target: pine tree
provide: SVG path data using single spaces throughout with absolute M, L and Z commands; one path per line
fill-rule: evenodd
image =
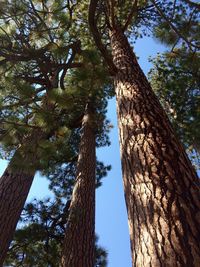
M 32 123 L 31 127 L 40 128 L 35 131 L 34 129 L 26 139 L 22 138 L 22 148 L 18 149 L 16 153 L 1 179 L 2 184 L 7 186 L 2 186 L 2 196 L 7 195 L 7 190 L 10 186 L 18 188 L 20 190 L 20 196 L 14 193 L 10 195 L 10 201 L 6 204 L 14 203 L 8 207 L 17 211 L 16 216 L 12 215 L 12 221 L 7 222 L 1 216 L 3 230 L 5 222 L 8 226 L 9 231 L 2 236 L 1 247 L 1 261 L 3 261 L 14 231 L 17 222 L 32 182 L 35 172 L 40 166 L 41 161 L 47 161 L 44 151 L 47 153 L 48 149 L 55 148 L 55 146 L 51 146 L 55 137 L 59 137 L 64 127 L 71 127 L 70 120 L 72 123 L 72 127 L 74 127 L 74 121 L 72 118 L 77 122 L 76 114 L 83 115 L 81 109 L 88 97 L 87 93 L 91 94 L 90 90 L 84 90 L 74 97 L 73 92 L 65 104 L 66 97 L 70 95 L 70 91 L 66 93 L 65 87 L 69 85 L 65 80 L 68 69 L 83 66 L 80 61 L 73 63 L 77 53 L 80 53 L 80 42 L 74 41 L 73 37 L 67 39 L 67 46 L 66 43 L 66 35 L 65 31 L 71 27 L 71 16 L 62 31 L 57 31 L 58 27 L 63 20 L 62 17 L 65 7 L 63 7 L 61 1 L 58 5 L 50 4 L 35 7 L 33 1 L 25 1 L 17 4 L 17 8 L 13 11 L 12 6 L 3 6 L 2 13 L 5 24 L 15 24 L 13 31 L 10 36 L 3 30 L 2 41 L 2 51 L 1 56 L 3 57 L 2 64 L 10 65 L 15 67 L 14 73 L 15 77 L 36 86 L 35 90 L 38 94 L 40 99 L 41 108 L 35 116 L 33 109 L 30 121 L 26 124 Z M 71 101 L 75 101 L 80 95 L 84 102 L 75 108 Z M 64 108 L 61 112 L 61 122 L 56 120 L 58 116 L 57 111 L 58 105 Z M 25 193 L 21 178 L 22 176 L 25 181 L 30 180 L 26 188 Z M 15 206 L 14 197 L 20 198 L 21 202 L 19 207 Z M 89 51 L 85 49 L 82 57 L 91 57 Z M 100 76 L 96 83 L 100 81 L 104 72 L 95 69 Z M 48 127 L 47 135 L 40 130 L 42 126 Z M 18 163 L 19 153 L 20 155 L 20 161 L 24 161 L 19 168 Z M 6 215 L 4 211 L 5 207 L 2 200 L 2 212 Z M 21 98 L 18 104 L 26 105 Z M 32 103 L 32 94 L 27 104 Z M 5 45 L 4 40 L 5 36 L 8 37 Z M 67 10 L 71 12 L 70 6 L 67 6 Z M 46 91 L 46 94 L 42 93 L 42 97 L 40 96 L 42 91 Z M 55 44 L 58 40 L 62 45 Z M 15 126 L 19 123 L 13 120 Z M 59 128 L 58 122 L 63 126 Z M 65 115 L 70 110 L 71 114 Z M 3 117 L 4 127 L 6 122 Z M 40 147 L 44 148 L 43 154 Z M 72 70 L 70 75 L 74 76 Z M 57 89 L 60 85 L 61 91 Z M 4 183 L 8 178 L 9 182 Z M 26 141 L 30 139 L 32 143 Z M 55 121 L 57 122 L 54 129 Z M 20 16 L 24 13 L 24 17 Z M 74 108 L 76 112 L 72 112 Z M 82 71 L 83 76 L 85 71 Z M 27 179 L 29 174 L 30 179 Z M 34 158 L 30 157 L 32 154 Z M 37 151 L 39 146 L 39 152 Z M 51 153 L 55 153 L 56 150 Z
M 66 45 L 64 41 L 63 45 L 66 53 L 63 57 L 63 47 L 59 47 L 51 53 L 53 43 L 59 35 L 61 42 L 62 31 L 55 35 L 46 25 L 45 20 L 49 20 L 49 15 L 45 16 L 49 6 L 43 6 L 41 17 L 31 1 L 29 2 L 15 3 L 10 4 L 5 1 L 8 5 L 2 5 L 1 15 L 4 23 L 1 29 L 1 61 L 3 72 L 6 80 L 12 68 L 14 78 L 21 79 L 35 87 L 34 92 L 29 89 L 29 98 L 12 101 L 15 98 L 11 96 L 11 101 L 6 94 L 5 98 L 8 103 L 8 107 L 16 108 L 18 105 L 19 115 L 18 120 L 22 122 L 22 126 L 33 127 L 32 131 L 26 134 L 26 130 L 22 129 L 21 139 L 16 141 L 14 145 L 15 154 L 1 178 L 0 185 L 1 210 L 0 228 L 2 233 L 0 237 L 0 264 L 3 263 L 8 247 L 13 235 L 15 228 L 29 191 L 39 162 L 37 150 L 41 143 L 44 149 L 44 141 L 53 135 L 58 127 L 54 125 L 55 120 L 51 126 L 48 120 L 52 112 L 56 110 L 56 106 L 50 99 L 49 95 L 52 90 L 57 88 L 59 84 L 58 81 L 59 73 L 62 72 L 59 82 L 63 89 L 65 76 L 67 71 L 71 64 L 79 46 L 72 44 Z M 3 126 L 2 128 L 3 134 L 9 123 L 12 126 L 20 126 L 12 117 L 12 121 L 3 120 L 11 115 L 7 110 L 2 113 L 2 118 Z M 34 105 L 38 108 L 38 102 L 41 107 L 39 113 L 35 112 Z M 27 110 L 28 116 L 21 116 L 20 112 L 26 113 Z M 39 34 L 37 39 L 32 38 L 34 34 Z M 43 39 L 42 47 L 37 47 Z M 43 130 L 44 124 L 48 125 L 47 129 Z M 20 133 L 16 130 L 15 137 Z M 55 26 L 56 22 L 55 20 L 51 26 Z M 33 99 L 36 102 L 31 106 Z M 51 119 L 56 119 L 53 115 Z M 22 110 L 25 105 L 25 111 Z M 37 98 L 38 95 L 43 97 Z M 21 165 L 17 166 L 20 161 Z M 42 92 L 46 91 L 46 95 Z M 5 110 L 5 106 L 1 108 Z M 14 4 L 16 9 L 13 9 Z
M 79 267 L 84 266 L 93 267 L 95 262 L 95 183 L 96 155 L 95 157 L 96 144 L 101 146 L 108 142 L 106 134 L 107 121 L 104 121 L 105 117 L 106 100 L 105 98 L 110 96 L 110 90 L 105 90 L 107 80 L 102 79 L 101 73 L 102 67 L 97 64 L 98 60 L 95 51 L 87 51 L 85 56 L 89 59 L 88 64 L 88 68 L 90 71 L 81 76 L 81 68 L 78 72 L 80 73 L 75 72 L 72 80 L 74 86 L 82 88 L 89 87 L 88 101 L 86 104 L 85 112 L 82 121 L 82 130 L 77 163 L 76 178 L 75 184 L 73 190 L 71 203 L 69 209 L 69 213 L 66 226 L 65 236 L 63 242 L 63 246 L 61 266 L 75 266 Z
M 199 34 L 198 11 L 196 7 L 189 12 L 185 5 L 180 6 L 175 4 L 173 8 L 171 7 L 170 13 L 173 13 L 173 17 L 170 19 L 171 23 L 176 23 L 177 32 L 174 31 L 166 21 L 165 17 L 158 23 L 154 29 L 154 34 L 156 39 L 168 46 L 169 51 L 158 55 L 155 59 L 151 59 L 154 67 L 150 71 L 149 75 L 153 89 L 160 99 L 163 106 L 167 112 L 175 130 L 183 143 L 190 158 L 198 170 L 199 166 L 199 135 L 198 131 L 199 123 L 198 101 L 199 87 L 199 57 L 198 44 Z M 184 38 L 189 39 L 190 41 L 189 45 L 185 42 Z M 186 37 L 181 39 L 179 33 Z M 181 14 L 179 10 L 179 13 L 177 9 L 181 9 Z
M 198 106 L 199 107 L 199 77 L 199 55 L 188 51 L 183 48 L 176 48 L 174 51 L 158 55 L 153 61 L 153 67 L 150 72 L 149 75 L 153 89 L 161 101 L 180 139 L 183 143 L 190 158 L 197 169 L 200 169 L 199 160 L 200 145 L 199 142 L 199 124 L 200 122 Z
M 122 163 L 122 168 L 130 234 L 133 266 L 198 266 L 200 258 L 199 249 L 200 234 L 199 229 L 199 196 L 200 190 L 198 178 L 182 146 L 177 138 L 165 113 L 141 69 L 125 34 L 128 25 L 137 18 L 135 12 L 139 16 L 139 11 L 142 7 L 142 3 L 135 1 L 131 12 L 127 20 L 120 20 L 117 16 L 120 12 L 121 2 L 107 1 L 102 2 L 91 0 L 89 11 L 89 23 L 94 39 L 108 66 L 114 79 L 117 102 L 119 131 Z M 190 46 L 196 47 L 197 43 L 191 41 L 169 21 L 156 1 L 151 1 L 153 5 L 155 12 L 165 20 L 175 32 L 181 38 Z M 109 33 L 110 46 L 112 51 L 112 57 L 102 42 L 101 36 L 98 28 L 100 20 L 106 23 L 106 28 Z
M 36 114 L 31 121 L 32 123 L 36 122 L 35 129 L 32 130 L 31 133 L 24 136 L 21 141 L 21 145 L 16 151 L 12 159 L 1 178 L 1 213 L 2 213 L 0 226 L 3 232 L 1 236 L 1 253 L 2 259 L 4 258 L 10 241 L 26 199 L 32 183 L 34 175 L 38 167 L 38 154 L 37 150 L 41 143 L 44 148 L 45 146 L 45 140 L 51 137 L 56 130 L 53 123 L 46 131 L 42 130 L 42 127 L 37 127 L 37 125 L 40 121 Z M 44 95 L 42 99 L 41 111 L 45 110 L 44 114 L 50 113 L 48 114 L 49 116 L 55 109 L 55 105 L 50 102 Z M 54 88 L 50 86 L 51 87 L 46 87 L 47 93 Z M 18 162 L 22 162 L 20 166 L 16 166 Z M 11 210 L 15 210 L 16 213 L 12 213 Z M 41 119 L 41 113 L 38 113 L 38 114 Z M 56 117 L 53 115 L 52 119 Z M 48 120 L 46 123 L 49 124 Z
M 14 239 L 11 244 L 5 263 L 6 266 L 46 266 L 56 267 L 60 265 L 61 250 L 66 224 L 66 220 L 68 216 L 71 196 L 71 193 L 73 189 L 73 184 L 69 185 L 70 181 L 69 180 L 68 188 L 68 192 L 65 191 L 65 198 L 68 199 L 65 203 L 63 200 L 63 196 L 58 198 L 58 193 L 55 198 L 49 198 L 42 200 L 34 199 L 31 203 L 27 203 L 22 214 L 20 223 L 21 225 L 15 234 Z M 96 239 L 95 252 L 95 266 L 104 267 L 106 266 L 107 259 L 107 254 L 105 250 L 98 245 Z M 75 172 L 70 163 L 69 166 L 65 168 L 65 172 L 68 170 L 71 174 L 71 178 L 74 182 Z M 60 173 L 62 182 L 65 183 L 68 181 L 68 177 L 64 176 Z M 51 175 L 56 175 L 62 170 L 57 167 L 57 171 L 54 170 Z M 62 191 L 64 187 L 60 186 L 60 190 Z M 101 174 L 98 178 L 102 179 Z
M 69 213 L 63 246 L 62 261 L 61 265 L 64 267 L 71 266 L 84 266 L 93 267 L 95 260 L 95 253 L 94 249 L 95 239 L 95 168 L 96 164 L 95 141 L 94 111 L 91 107 L 91 103 L 88 102 L 82 124 L 82 133 L 77 166 L 77 175 L 70 206 Z

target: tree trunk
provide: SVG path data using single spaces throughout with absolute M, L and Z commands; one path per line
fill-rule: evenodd
M 35 131 L 34 133 L 25 140 L 26 148 L 24 149 L 25 145 L 24 145 L 16 151 L 11 161 L 6 169 L 0 179 L 0 267 L 2 267 L 8 250 L 11 242 L 19 219 L 25 203 L 27 197 L 32 184 L 33 180 L 36 170 L 35 164 L 37 160 L 37 155 L 36 150 L 38 140 L 44 137 L 42 132 Z M 21 166 L 18 165 L 20 160 Z
M 95 151 L 95 133 L 93 127 L 92 115 L 89 108 L 83 118 L 81 140 L 77 165 L 77 173 L 76 182 L 73 191 L 69 213 L 63 245 L 62 262 L 62 267 L 94 267 L 95 257 L 95 179 L 96 160 Z
M 200 266 L 200 190 L 198 178 L 182 146 L 176 137 L 169 121 L 164 111 L 151 88 L 146 78 L 141 69 L 124 33 L 119 29 L 115 29 L 110 33 L 113 59 L 118 70 L 114 78 L 116 91 L 121 154 L 123 178 L 128 216 L 132 255 L 133 266 L 140 267 L 153 267 L 164 266 L 169 267 L 182 266 Z
M 19 219 L 25 203 L 27 197 L 35 174 L 24 173 L 23 168 L 15 173 L 8 167 L 0 179 L 0 266 L 2 266 L 7 254 L 8 249 L 13 237 L 17 223 Z
M 39 141 L 47 139 L 50 133 L 44 132 L 40 128 L 34 129 L 32 133 L 24 138 L 24 143 L 15 153 L 11 161 L 0 179 L 0 267 L 2 266 L 5 260 L 8 249 L 11 242 L 18 222 L 26 200 L 32 184 L 37 167 L 38 160 L 37 150 Z M 57 84 L 56 75 L 52 80 L 52 87 L 48 88 L 46 95 L 42 101 L 42 107 L 52 112 L 54 108 L 54 104 L 50 103 L 48 97 L 48 92 L 53 88 L 58 86 Z

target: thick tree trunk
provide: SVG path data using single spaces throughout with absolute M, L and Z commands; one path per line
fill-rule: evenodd
M 115 76 L 115 84 L 117 101 L 121 156 L 122 162 L 123 180 L 124 184 L 131 243 L 133 266 L 138 267 L 146 267 L 150 266 L 154 267 L 163 266 L 169 267 L 182 266 L 191 266 L 200 267 L 200 190 L 198 178 L 182 146 L 176 137 L 169 121 L 163 109 L 158 101 L 141 69 L 138 64 L 135 56 L 124 34 L 119 28 L 111 32 L 111 43 L 114 62 L 118 70 Z
M 94 267 L 95 257 L 95 184 L 95 171 L 96 167 L 95 144 L 95 138 L 94 127 L 92 119 L 92 115 L 88 109 L 83 119 L 81 140 L 77 165 L 77 176 L 75 186 L 73 191 L 69 214 L 63 245 L 62 263 L 62 267 Z
M 14 172 L 8 167 L 0 179 L 0 266 L 2 267 L 11 241 L 13 237 L 18 220 L 22 211 L 27 197 L 34 177 L 34 173 L 24 173 L 23 169 Z
M 24 140 L 24 145 L 16 151 L 11 161 L 3 174 L 0 179 L 0 267 L 2 267 L 8 250 L 11 242 L 19 219 L 32 184 L 36 169 L 35 163 L 37 162 L 37 156 L 36 149 L 38 140 L 44 139 L 44 133 L 36 131 L 32 135 Z M 24 150 L 24 146 L 26 147 Z

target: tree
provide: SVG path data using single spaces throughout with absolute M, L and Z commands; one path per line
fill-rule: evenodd
M 54 123 L 49 132 L 49 127 L 45 132 L 41 126 L 37 127 L 38 119 L 37 121 L 37 115 L 32 117 L 31 122 L 34 126 L 34 122 L 36 122 L 35 129 L 24 137 L 22 139 L 21 147 L 16 150 L 15 154 L 1 178 L 0 188 L 1 204 L 1 220 L 0 226 L 3 232 L 0 239 L 1 247 L 1 253 L 0 253 L 2 261 L 3 261 L 14 231 L 21 212 L 23 208 L 24 204 L 32 183 L 35 173 L 38 168 L 39 163 L 37 150 L 42 141 L 51 137 L 52 137 L 56 130 Z M 43 96 L 41 110 L 45 110 L 44 114 L 45 113 L 49 115 L 55 110 L 55 107 L 48 98 L 49 97 Z M 50 85 L 49 87 L 45 87 L 47 94 L 55 87 Z M 20 161 L 23 162 L 23 166 L 16 166 Z M 15 209 L 15 213 L 10 212 Z M 41 112 L 39 115 L 41 116 Z
M 189 11 L 184 4 L 180 6 L 175 3 L 174 8 L 170 7 L 168 13 L 172 13 L 168 20 L 176 24 L 176 33 L 173 29 L 166 21 L 166 16 L 158 23 L 154 29 L 155 38 L 169 47 L 169 51 L 162 54 L 158 54 L 157 58 L 152 60 L 153 66 L 149 74 L 153 90 L 155 91 L 167 113 L 180 139 L 183 143 L 190 158 L 198 170 L 199 166 L 199 135 L 198 131 L 199 123 L 199 113 L 198 109 L 199 103 L 198 97 L 199 93 L 199 53 L 198 45 L 199 35 L 198 10 L 196 7 Z M 186 42 L 185 39 L 190 40 L 190 43 Z M 179 33 L 185 38 L 180 38 L 180 34 Z
M 5 263 L 6 266 L 39 266 L 37 267 L 43 266 L 58 267 L 60 262 L 62 245 L 66 223 L 69 211 L 70 199 L 65 203 L 59 198 L 49 198 L 44 200 L 35 200 L 25 206 L 24 210 L 21 217 L 21 222 L 22 226 L 16 231 L 15 235 L 10 247 Z M 106 266 L 106 260 L 107 254 L 104 249 L 97 245 L 97 240 L 96 238 L 95 253 L 95 266 L 104 267 Z M 72 198 L 70 193 L 67 195 L 68 199 Z
M 180 139 L 183 143 L 190 158 L 198 170 L 199 168 L 199 154 L 200 150 L 199 137 L 199 110 L 198 111 L 199 103 L 199 74 L 198 76 L 199 68 L 199 57 L 198 53 L 194 53 L 182 48 L 177 48 L 170 52 L 158 55 L 153 61 L 153 67 L 149 74 L 151 80 L 152 88 L 158 96 L 170 119 Z
M 33 85 L 34 91 L 29 89 L 29 99 L 12 102 L 7 95 L 4 99 L 9 99 L 8 106 L 14 107 L 23 105 L 28 114 L 21 116 L 21 110 L 19 110 L 19 115 L 17 123 L 14 119 L 8 122 L 3 119 L 3 134 L 8 124 L 20 126 L 18 121 L 22 121 L 21 129 L 19 126 L 15 138 L 19 134 L 19 130 L 23 131 L 23 137 L 14 144 L 16 151 L 9 165 L 1 178 L 0 185 L 1 211 L 0 228 L 2 233 L 0 237 L 0 264 L 3 263 L 8 247 L 13 235 L 15 228 L 29 191 L 36 171 L 38 168 L 39 163 L 37 150 L 40 142 L 53 136 L 57 127 L 48 125 L 52 129 L 43 130 L 43 125 L 40 124 L 41 120 L 46 123 L 47 118 L 42 116 L 55 111 L 56 106 L 49 101 L 48 94 L 54 89 L 58 87 L 58 77 L 60 72 L 62 72 L 60 79 L 60 86 L 64 89 L 63 81 L 67 71 L 71 64 L 79 46 L 70 45 L 66 47 L 66 42 L 62 43 L 65 48 L 65 56 L 63 60 L 60 58 L 62 54 L 62 48 L 58 47 L 59 53 L 54 49 L 52 53 L 49 47 L 56 39 L 59 35 L 61 42 L 62 31 L 56 35 L 51 32 L 51 29 L 46 26 L 45 20 L 49 19 L 49 15 L 46 16 L 47 7 L 43 5 L 42 18 L 30 0 L 30 4 L 25 1 L 21 3 L 7 3 L 8 5 L 2 5 L 1 15 L 4 23 L 1 27 L 1 66 L 2 64 L 5 77 L 12 67 L 14 67 L 14 78 L 20 78 Z M 34 40 L 31 35 L 38 33 L 43 42 L 44 47 L 38 47 L 40 40 Z M 23 125 L 34 129 L 28 133 L 22 129 Z M 37 107 L 42 103 L 40 111 L 35 115 L 34 105 Z M 23 162 L 23 165 L 17 166 L 18 162 Z M 3 118 L 5 113 L 10 115 L 10 113 L 3 112 Z M 11 8 L 16 4 L 16 9 Z M 46 95 L 44 95 L 43 91 L 46 91 Z M 18 61 L 18 67 L 15 66 Z M 11 96 L 12 101 L 15 98 Z M 11 32 L 8 31 L 13 27 Z M 20 147 L 17 150 L 16 146 Z M 54 27 L 56 22 L 54 21 Z
M 5 262 L 5 266 L 59 266 L 61 248 L 60 247 L 61 241 L 63 237 L 65 222 L 62 220 L 63 214 L 68 212 L 68 203 L 64 204 L 60 199 L 53 199 L 49 198 L 44 200 L 40 200 L 34 199 L 31 203 L 27 203 L 22 213 L 21 220 L 19 229 L 17 229 L 14 238 L 12 242 Z
M 98 65 L 97 63 L 99 59 L 96 55 L 95 51 L 90 51 L 88 56 L 93 58 L 88 63 L 88 68 L 91 71 L 81 75 L 81 69 L 76 71 L 72 79 L 74 86 L 79 86 L 79 89 L 88 87 L 90 91 L 88 95 L 88 100 L 82 122 L 82 131 L 77 162 L 76 179 L 73 190 L 71 204 L 70 204 L 63 246 L 61 266 L 75 266 L 79 267 L 84 266 L 93 267 L 95 262 L 95 190 L 96 176 L 95 172 L 96 168 L 96 160 L 95 151 L 96 145 L 101 146 L 108 142 L 106 134 L 109 128 L 106 131 L 105 110 L 107 104 L 106 97 L 109 97 L 112 91 L 106 89 L 107 79 L 101 77 L 102 71 L 101 61 Z
M 146 78 L 137 62 L 136 57 L 124 33 L 133 17 L 140 9 L 142 4 L 138 1 L 134 2 L 132 12 L 127 20 L 120 20 L 120 25 L 117 15 L 121 6 L 121 2 L 108 1 L 102 2 L 91 0 L 89 10 L 89 23 L 95 42 L 108 66 L 114 79 L 117 104 L 123 177 L 130 233 L 133 266 L 198 266 L 200 258 L 199 241 L 200 236 L 199 227 L 199 196 L 200 190 L 198 178 L 182 146 L 177 138 L 165 113 Z M 109 34 L 112 57 L 101 40 L 101 36 L 98 27 L 102 20 Z M 179 32 L 178 33 L 173 23 L 169 22 L 170 27 L 192 47 L 197 45 L 189 41 Z M 155 1 L 151 1 L 158 15 L 161 15 L 160 8 Z
M 68 216 L 72 193 L 75 181 L 76 171 L 76 163 L 80 136 L 78 128 L 70 138 L 70 146 L 74 147 L 75 153 L 74 160 L 67 163 L 63 163 L 56 158 L 50 160 L 48 169 L 43 170 L 43 175 L 47 176 L 50 182 L 49 188 L 55 194 L 55 198 L 37 201 L 36 199 L 27 204 L 22 214 L 20 223 L 10 247 L 5 264 L 10 266 L 19 266 L 28 264 L 28 266 L 42 266 L 48 264 L 51 266 L 58 266 L 60 262 L 62 245 Z M 110 168 L 110 166 L 104 166 L 103 163 L 97 161 L 96 170 L 96 180 L 95 178 L 96 187 L 99 187 L 101 183 L 101 179 L 105 176 Z M 95 246 L 95 252 L 96 266 L 106 266 L 106 253 L 100 246 Z M 97 141 L 99 146 L 102 142 L 106 143 L 106 136 L 101 136 L 101 142 Z M 100 139 L 97 134 L 97 140 Z
M 75 185 L 69 210 L 69 215 L 63 244 L 62 263 L 61 263 L 63 267 L 72 266 L 84 266 L 93 267 L 95 260 L 95 253 L 94 249 L 95 239 L 95 172 L 96 161 L 95 148 L 95 128 L 93 115 L 94 111 L 90 108 L 91 103 L 88 103 L 83 119 L 81 140 L 77 165 L 77 175 Z
M 42 124 L 37 131 L 31 132 L 27 139 L 22 138 L 22 148 L 16 151 L 15 156 L 1 179 L 2 184 L 6 184 L 6 187 L 2 186 L 2 196 L 8 195 L 7 191 L 10 185 L 20 190 L 20 195 L 19 197 L 13 189 L 13 194 L 10 194 L 10 201 L 6 202 L 11 209 L 15 209 L 17 212 L 16 216 L 12 215 L 12 221 L 8 222 L 1 217 L 3 230 L 5 222 L 9 227 L 2 238 L 2 262 L 3 260 L 20 214 L 33 179 L 35 172 L 38 168 L 39 162 L 44 161 L 44 153 L 38 153 L 38 146 L 45 148 L 46 154 L 48 149 L 59 129 L 60 117 L 55 128 L 49 125 L 53 126 L 58 114 L 62 115 L 61 118 L 61 130 L 65 127 L 71 127 L 70 122 L 75 122 L 70 118 L 73 117 L 77 122 L 77 117 L 71 114 L 63 116 L 62 112 L 57 105 L 58 95 L 58 88 L 60 84 L 62 99 L 66 94 L 65 86 L 68 83 L 64 80 L 69 68 L 80 67 L 80 57 L 78 63 L 73 63 L 77 53 L 80 53 L 80 42 L 75 42 L 73 36 L 66 46 L 66 34 L 62 31 L 58 31 L 58 27 L 62 24 L 62 13 L 65 8 L 71 14 L 73 7 L 67 6 L 63 7 L 61 2 L 59 5 L 42 5 L 42 9 L 37 3 L 34 5 L 33 1 L 24 1 L 16 5 L 18 6 L 14 11 L 11 4 L 8 4 L 8 8 L 3 6 L 2 11 L 5 29 L 2 29 L 3 34 L 2 39 L 2 50 L 1 54 L 2 58 L 1 65 L 10 63 L 11 68 L 17 64 L 17 69 L 14 74 L 18 79 L 20 78 L 32 85 L 36 84 L 34 100 L 39 94 L 39 99 L 36 105 L 41 104 L 40 101 L 42 102 L 41 110 L 38 112 L 38 116 L 50 131 L 43 136 L 41 129 Z M 36 112 L 33 111 L 28 122 L 32 122 L 34 128 L 38 128 L 37 116 L 33 115 Z M 70 112 L 75 108 L 70 103 L 72 99 L 68 99 L 63 110 L 65 114 L 68 110 L 66 104 L 70 105 Z M 10 35 L 7 32 L 6 24 L 12 24 L 13 22 L 15 26 L 13 31 Z M 20 153 L 20 160 L 24 160 L 23 166 L 18 167 L 16 158 L 18 158 Z M 82 113 L 81 109 L 82 105 L 76 108 L 75 113 L 81 117 Z M 65 26 L 63 30 L 68 30 L 71 25 L 71 16 Z M 16 201 L 13 201 L 15 197 L 20 198 L 21 203 L 18 208 L 15 205 Z M 88 98 L 87 93 L 90 93 L 86 90 L 80 94 L 84 100 Z M 25 181 L 29 180 L 26 190 L 21 182 L 22 176 Z M 27 101 L 24 103 L 20 98 L 19 105 L 27 105 Z M 2 212 L 6 215 L 4 211 L 6 206 L 2 203 Z M 89 52 L 85 50 L 84 56 L 90 55 Z M 32 96 L 31 94 L 28 104 L 32 103 Z M 51 18 L 53 21 L 51 25 L 47 24 Z M 67 116 L 67 122 L 62 118 Z M 19 124 L 12 120 L 15 126 Z M 42 98 L 40 96 L 44 90 L 46 94 L 43 93 Z M 58 39 L 61 45 L 56 44 Z M 22 186 L 18 187 L 20 181 Z M 62 100 L 61 107 L 63 106 L 63 98 Z M 46 116 L 44 119 L 43 114 L 44 112 Z M 22 13 L 25 17 L 20 17 Z M 33 40 L 33 36 L 38 37 Z M 12 106 L 17 104 L 12 102 Z M 5 183 L 5 179 L 10 181 Z M 30 139 L 33 144 L 28 142 Z M 34 156 L 33 159 L 29 154 Z M 42 111 L 46 108 L 46 112 Z M 50 115 L 52 116 L 49 122 Z M 27 179 L 29 174 L 30 179 Z M 29 65 L 27 68 L 27 61 Z M 26 163 L 24 159 L 27 159 Z M 18 171 L 16 172 L 16 166 Z

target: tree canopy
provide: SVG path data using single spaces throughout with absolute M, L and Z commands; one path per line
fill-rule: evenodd
M 115 95 L 112 79 L 118 71 L 113 59 L 112 30 L 118 27 L 127 35 L 132 45 L 139 38 L 146 36 L 153 38 L 166 45 L 166 52 L 151 60 L 153 66 L 149 74 L 149 79 L 153 88 L 169 117 L 179 138 L 183 143 L 195 165 L 199 169 L 200 149 L 199 136 L 200 118 L 200 85 L 199 72 L 200 68 L 199 51 L 200 45 L 199 4 L 193 1 L 146 0 L 124 1 L 100 1 L 96 0 L 84 1 L 16 0 L 2 0 L 0 10 L 0 152 L 1 158 L 10 160 L 17 150 L 18 156 L 14 165 L 16 169 L 23 164 L 24 156 L 33 154 L 38 156 L 36 161 L 30 160 L 30 164 L 27 169 L 39 170 L 50 182 L 49 188 L 55 195 L 53 199 L 37 200 L 25 206 L 21 219 L 21 223 L 12 242 L 6 263 L 12 266 L 42 266 L 46 264 L 53 267 L 59 264 L 62 242 L 66 225 L 66 219 L 75 179 L 81 131 L 81 125 L 86 104 L 91 101 L 95 110 L 95 125 L 96 147 L 110 145 L 109 134 L 112 124 L 106 119 L 107 101 Z M 101 162 L 97 161 L 96 172 L 96 187 L 100 186 L 102 177 L 110 170 L 110 166 L 106 166 Z M 106 252 L 100 247 L 96 246 L 96 266 L 106 266 Z

